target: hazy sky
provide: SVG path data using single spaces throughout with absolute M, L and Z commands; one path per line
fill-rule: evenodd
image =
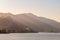
M 36 14 L 36 15 L 45 17 L 50 18 L 55 20 L 60 21 L 60 0 L 0 0 L 0 12 L 10 12 L 14 14 L 23 13 L 31 13 Z

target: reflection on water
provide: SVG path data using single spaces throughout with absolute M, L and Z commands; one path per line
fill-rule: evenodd
M 60 33 L 12 33 L 10 34 L 0 34 L 0 40 L 60 40 Z

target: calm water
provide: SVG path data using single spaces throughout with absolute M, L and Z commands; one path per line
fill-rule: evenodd
M 60 33 L 12 33 L 10 34 L 0 34 L 0 40 L 60 40 Z

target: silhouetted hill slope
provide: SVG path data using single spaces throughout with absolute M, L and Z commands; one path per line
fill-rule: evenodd
M 5 13 L 7 14 L 1 13 L 0 14 L 0 30 L 9 30 L 6 32 L 60 32 L 60 26 L 59 28 L 60 24 L 60 23 L 57 22 L 53 20 L 42 17 L 39 17 L 35 15 L 30 13 L 20 14 L 14 15 L 10 13 Z
M 0 13 L 0 32 L 2 30 L 6 30 L 8 32 L 14 32 L 18 31 L 19 32 L 23 31 L 23 29 L 24 25 L 20 24 L 18 26 L 18 23 L 13 20 L 15 19 L 13 19 L 15 15 L 7 13 L 6 14 L 4 13 Z
M 10 16 L 11 15 L 7 14 L 0 13 L 0 29 L 5 28 L 6 28 L 12 25 L 11 18 L 10 20 Z M 9 16 L 8 17 L 8 15 L 9 15 Z
M 36 21 L 36 18 L 38 22 L 39 21 L 50 25 L 54 27 L 60 28 L 60 23 L 54 20 L 43 17 L 37 17 L 37 16 L 30 13 L 28 14 L 24 14 L 31 18 L 35 19 Z
M 40 21 L 48 24 L 53 26 L 54 27 L 59 28 L 60 30 L 60 23 L 56 21 L 46 18 L 42 17 L 39 17 L 39 19 Z
M 26 13 L 28 14 L 24 14 L 16 15 L 16 18 L 18 18 L 14 20 L 19 21 L 17 22 L 21 23 L 27 26 L 33 30 L 36 31 L 45 31 L 46 29 L 46 33 L 48 31 L 54 30 L 52 31 L 59 31 L 60 29 L 56 27 L 54 27 L 51 25 L 47 23 L 43 22 L 40 21 L 40 18 L 30 13 Z M 48 22 L 48 21 L 47 20 L 47 22 Z

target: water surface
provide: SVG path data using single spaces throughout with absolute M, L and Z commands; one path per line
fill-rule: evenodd
M 60 33 L 12 33 L 10 34 L 0 34 L 0 40 L 60 40 Z

